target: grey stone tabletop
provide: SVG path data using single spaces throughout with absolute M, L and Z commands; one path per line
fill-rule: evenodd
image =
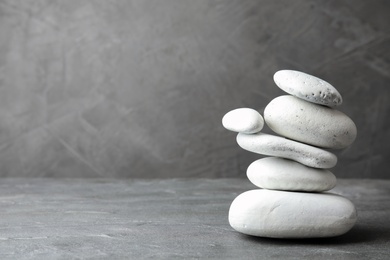
M 345 196 L 355 204 L 358 211 L 358 222 L 352 230 L 343 236 L 324 239 L 285 240 L 260 238 L 243 235 L 233 230 L 228 224 L 228 212 L 230 204 L 238 194 L 255 187 L 247 179 L 138 179 L 134 180 L 109 179 L 0 179 L 0 259 L 142 259 L 147 258 L 170 259 L 361 259 L 390 259 L 390 180 L 346 179 L 338 180 L 338 186 L 332 192 Z

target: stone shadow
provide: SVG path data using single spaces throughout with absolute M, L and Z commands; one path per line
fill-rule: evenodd
M 281 245 L 295 245 L 299 244 L 304 245 L 343 245 L 365 243 L 376 242 L 374 243 L 388 242 L 390 239 L 390 227 L 373 227 L 361 226 L 357 225 L 347 233 L 343 235 L 335 237 L 327 238 L 298 239 L 288 239 L 266 238 L 252 236 L 246 235 L 242 235 L 243 238 L 249 241 L 256 242 L 264 244 Z

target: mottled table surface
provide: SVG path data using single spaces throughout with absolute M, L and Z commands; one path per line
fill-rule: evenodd
M 237 233 L 229 226 L 227 216 L 231 201 L 240 193 L 255 188 L 247 179 L 180 179 L 156 180 L 68 179 L 0 179 L 0 259 L 141 259 L 145 258 L 182 259 L 271 259 L 301 259 L 305 257 L 312 259 L 390 259 L 390 181 L 380 180 L 339 180 L 338 185 L 332 192 L 344 195 L 355 203 L 359 214 L 357 225 L 348 233 L 337 238 L 302 240 L 282 240 L 251 237 Z

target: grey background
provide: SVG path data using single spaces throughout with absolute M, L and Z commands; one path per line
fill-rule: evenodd
M 335 86 L 343 96 L 344 102 L 340 109 L 354 120 L 358 129 L 358 138 L 350 148 L 337 152 L 339 163 L 333 170 L 337 177 L 389 178 L 390 156 L 389 86 L 390 80 L 390 1 L 352 0 L 348 1 L 200 0 L 90 0 L 71 0 L 67 1 L 39 0 L 30 1 L 0 0 L 0 177 L 125 177 L 244 177 L 247 166 L 260 156 L 242 150 L 235 142 L 235 134 L 222 129 L 221 118 L 226 112 L 238 107 L 251 107 L 263 112 L 265 106 L 275 97 L 284 93 L 273 84 L 272 76 L 279 69 L 296 69 L 321 77 Z

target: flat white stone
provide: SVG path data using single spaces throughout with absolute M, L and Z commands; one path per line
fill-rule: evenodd
M 248 133 L 248 134 L 260 132 L 264 125 L 264 120 L 262 116 L 255 110 L 250 108 L 239 108 L 231 111 L 226 114 L 225 115 L 222 120 L 222 125 L 227 129 L 236 132 Z
M 310 102 L 333 107 L 334 106 L 338 106 L 342 104 L 342 97 L 338 91 L 332 85 L 325 81 L 321 79 L 311 75 L 302 72 L 291 70 L 280 70 L 274 74 L 274 80 L 277 86 L 284 91 L 299 98 Z
M 301 142 L 325 148 L 341 149 L 346 147 L 353 143 L 357 135 L 357 128 L 353 121 L 345 114 L 337 110 L 324 106 L 311 103 L 290 95 L 284 95 L 273 99 L 266 107 L 264 113 L 265 122 L 272 130 L 278 134 Z
M 246 150 L 256 153 L 266 155 L 280 157 L 293 160 L 310 167 L 319 168 L 331 168 L 335 166 L 337 162 L 337 157 L 332 153 L 316 147 L 301 143 L 281 137 L 263 133 L 249 134 L 239 133 L 236 139 L 239 146 Z
M 339 236 L 349 231 L 355 224 L 357 217 L 355 208 L 352 202 L 345 198 L 338 195 L 327 193 L 310 193 L 278 191 L 261 189 L 247 191 L 241 194 L 232 202 L 229 212 L 229 224 L 237 231 L 249 235 L 264 237 L 281 238 L 314 238 Z
M 276 157 L 268 157 L 254 161 L 247 169 L 247 177 L 253 184 L 261 188 L 276 190 L 295 191 L 320 192 L 330 190 L 336 186 L 336 178 L 334 174 L 327 170 L 308 167 L 294 161 Z

